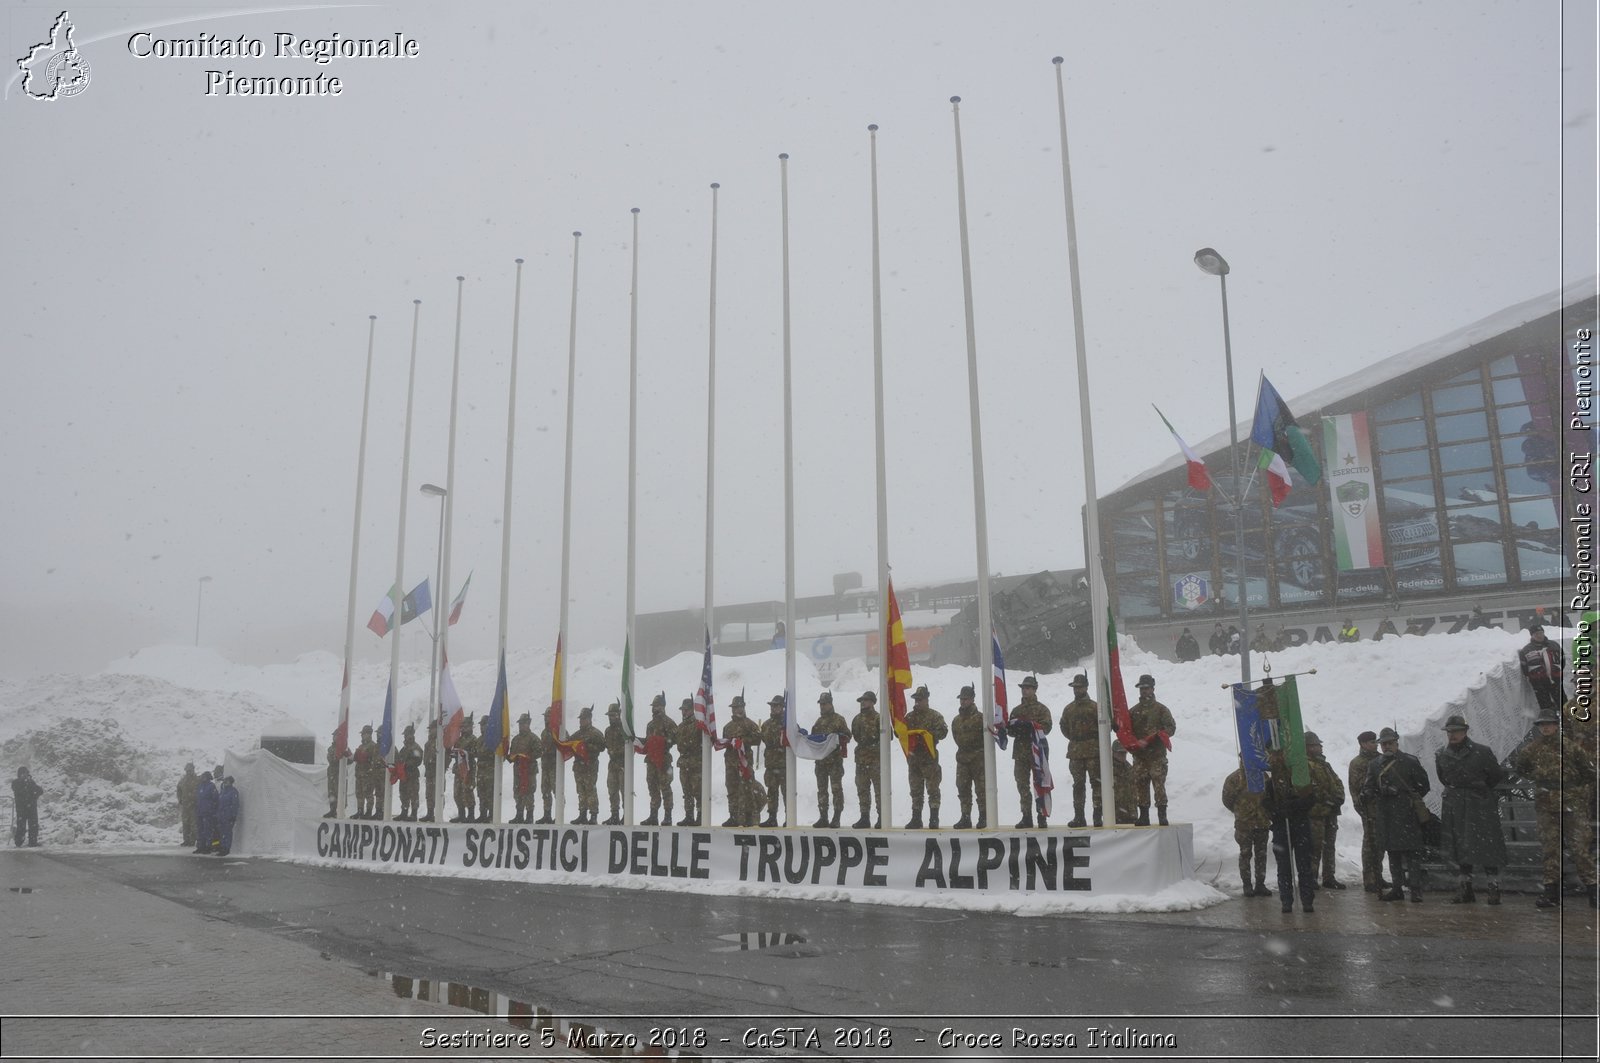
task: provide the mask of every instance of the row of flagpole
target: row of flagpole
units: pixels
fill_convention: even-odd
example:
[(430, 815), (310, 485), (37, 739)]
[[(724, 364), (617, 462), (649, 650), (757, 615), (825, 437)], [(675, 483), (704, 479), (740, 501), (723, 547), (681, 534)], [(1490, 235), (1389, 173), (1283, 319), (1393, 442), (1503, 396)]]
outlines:
[[(1061, 58), (1055, 59), (1069, 281), (1080, 401), (1089, 565), (1097, 666), (1103, 700), (1099, 731), (1102, 793), (1112, 794), (1109, 711), (1122, 691), (1112, 691), (1108, 630), (1112, 618), (1101, 565), (1090, 398)], [(1000, 649), (990, 614), (987, 509), (985, 496), (975, 311), (958, 97), (951, 97), (964, 322), (969, 387), (979, 626), (975, 638), (981, 671), (982, 714), (997, 738), (1006, 717), (1004, 701), (997, 701), (996, 672)], [(881, 748), (897, 737), (905, 749), (903, 714), (908, 671), (901, 682), (891, 664), (899, 609), (894, 606), (888, 549), (877, 125), (869, 126), (879, 616), (881, 621), (879, 690)], [(787, 824), (795, 825), (796, 752), (811, 760), (832, 752), (838, 741), (808, 734), (797, 724), (791, 305), (789, 288), (788, 154), (780, 155), (786, 610), (784, 611)], [(715, 402), (716, 402), (718, 184), (712, 183), (707, 354), (705, 653), (695, 715), (702, 732), (701, 816), (709, 813), (714, 750), (718, 746), (711, 672), (715, 641)], [(565, 737), (565, 694), (568, 686), (572, 481), (573, 480), (580, 232), (574, 232), (569, 326), (559, 617), (548, 724), (559, 739)], [(633, 262), (630, 276), (628, 518), (627, 517), (626, 618), (621, 701), (629, 740), (641, 750), (634, 719), (637, 477), (639, 209), (633, 208)], [(511, 737), (507, 687), (510, 545), (522, 260), (517, 258), (509, 386), (497, 658), (497, 687), (484, 744), (502, 754)], [(359, 451), (344, 673), (335, 746), (347, 744), (367, 421), (376, 319), (369, 319), (367, 370)], [(458, 277), (438, 600), (449, 600), (463, 278)], [(401, 594), (420, 300), (414, 300), (395, 567), (394, 610), (404, 620)], [(441, 808), (446, 773), (445, 710), (454, 693), (448, 687), (448, 622), (437, 623), (436, 652), (442, 665), (430, 717), (441, 725), (434, 797)], [(391, 728), (398, 714), (400, 640), (396, 637), (390, 655), (385, 727)], [(985, 806), (997, 816), (997, 766), (993, 742), (984, 743)], [(879, 814), (887, 824), (893, 816), (887, 755), (880, 758)], [(632, 774), (630, 756), (625, 791), (626, 821), (632, 823)], [(555, 818), (564, 819), (565, 786), (555, 785)], [(491, 818), (499, 822), (499, 772), (496, 771)], [(383, 735), (385, 751), (392, 745), (392, 734)]]

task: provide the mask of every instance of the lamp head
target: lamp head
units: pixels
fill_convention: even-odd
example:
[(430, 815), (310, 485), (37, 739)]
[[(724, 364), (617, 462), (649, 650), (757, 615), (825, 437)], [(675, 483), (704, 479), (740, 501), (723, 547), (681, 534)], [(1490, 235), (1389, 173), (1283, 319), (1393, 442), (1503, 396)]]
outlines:
[(1194, 260), (1197, 266), (1206, 273), (1217, 276), (1225, 276), (1231, 271), (1227, 262), (1215, 249), (1207, 247), (1201, 249), (1195, 253)]

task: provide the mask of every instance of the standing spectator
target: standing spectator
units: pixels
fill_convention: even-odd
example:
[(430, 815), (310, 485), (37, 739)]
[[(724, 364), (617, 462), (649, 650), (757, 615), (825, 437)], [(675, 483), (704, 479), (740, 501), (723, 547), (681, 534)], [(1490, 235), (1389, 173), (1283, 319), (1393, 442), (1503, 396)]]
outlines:
[(1201, 655), (1198, 643), (1188, 627), (1185, 627), (1177, 640), (1175, 648), (1175, 654), (1178, 661), (1183, 662), (1198, 660)]
[(1362, 791), (1372, 810), (1371, 824), (1378, 846), (1388, 853), (1393, 888), (1380, 896), (1388, 902), (1404, 899), (1408, 868), (1411, 902), (1422, 903), (1420, 855), (1426, 844), (1418, 808), (1422, 798), (1431, 787), (1427, 774), (1417, 757), (1399, 751), (1399, 735), (1388, 726), (1379, 733), (1380, 755), (1369, 767)]
[(1243, 646), (1241, 634), (1236, 626), (1229, 625), (1226, 636), (1227, 640), (1227, 652), (1231, 655), (1238, 655), (1242, 652)]
[(1309, 811), (1312, 846), (1313, 870), (1320, 864), (1321, 887), (1343, 891), (1347, 887), (1336, 879), (1336, 842), (1338, 827), (1338, 818), (1346, 799), (1344, 785), (1325, 758), (1320, 738), (1313, 732), (1304, 733), (1304, 742), (1314, 789), (1314, 802)]
[(1586, 888), (1591, 907), (1597, 903), (1595, 864), (1589, 847), (1592, 836), (1588, 821), (1589, 791), (1595, 780), (1595, 765), (1578, 744), (1559, 734), (1559, 717), (1552, 711), (1545, 711), (1536, 721), (1540, 735), (1513, 755), (1512, 767), (1535, 783), (1535, 807), (1537, 828), (1544, 861), (1543, 893), (1536, 903), (1539, 908), (1559, 907), (1563, 845), (1570, 851), (1580, 881)]
[(22, 847), (24, 836), (29, 847), (38, 847), (38, 813), (37, 802), (43, 791), (33, 779), (28, 767), (19, 767), (16, 778), (11, 782), (14, 797), (16, 822), (13, 831), (14, 846)]
[(1481, 865), (1487, 877), (1487, 904), (1499, 905), (1498, 868), (1506, 863), (1506, 850), (1496, 788), (1505, 774), (1492, 750), (1467, 738), (1469, 727), (1462, 716), (1453, 714), (1444, 725), (1449, 743), (1436, 752), (1436, 775), (1444, 788), (1441, 815), (1447, 860), (1458, 864), (1458, 891), (1452, 903), (1472, 903), (1476, 900), (1472, 882), (1473, 865)]
[(1359, 751), (1348, 766), (1348, 794), (1362, 823), (1362, 873), (1364, 892), (1379, 893), (1390, 886), (1382, 877), (1383, 850), (1377, 846), (1372, 821), (1373, 804), (1363, 791), (1369, 767), (1379, 756), (1376, 734), (1368, 729), (1357, 736)]
[(1360, 632), (1352, 618), (1345, 617), (1337, 638), (1338, 643), (1354, 643), (1360, 641)]
[(1220, 622), (1216, 622), (1213, 631), (1208, 640), (1208, 647), (1211, 654), (1215, 656), (1225, 655), (1228, 647), (1228, 638)]
[(193, 762), (185, 764), (185, 773), (177, 784), (176, 793), (180, 814), (183, 845), (193, 847), (196, 843), (196, 828), (194, 812), (194, 798), (199, 782)]
[(226, 856), (231, 852), (234, 828), (240, 813), (240, 795), (234, 787), (234, 779), (230, 776), (226, 776), (218, 796), (218, 823), (219, 843), (213, 855)]
[(209, 771), (201, 774), (195, 797), (195, 815), (197, 823), (197, 843), (194, 853), (199, 854), (209, 853), (213, 847), (218, 810), (218, 789), (212, 781), (212, 776)]
[(1566, 657), (1558, 644), (1547, 640), (1542, 623), (1534, 622), (1528, 629), (1530, 640), (1518, 653), (1520, 669), (1533, 691), (1540, 709), (1552, 713), (1560, 709), (1566, 699), (1562, 681)]
[[(1233, 814), (1235, 839), (1239, 849), (1239, 872), (1244, 897), (1271, 896), (1273, 891), (1265, 885), (1265, 872), (1270, 828), (1272, 819), (1265, 803), (1265, 793), (1249, 793), (1241, 755), (1240, 765), (1224, 782), (1221, 797), (1224, 807)], [(1254, 885), (1251, 875), (1253, 865)]]

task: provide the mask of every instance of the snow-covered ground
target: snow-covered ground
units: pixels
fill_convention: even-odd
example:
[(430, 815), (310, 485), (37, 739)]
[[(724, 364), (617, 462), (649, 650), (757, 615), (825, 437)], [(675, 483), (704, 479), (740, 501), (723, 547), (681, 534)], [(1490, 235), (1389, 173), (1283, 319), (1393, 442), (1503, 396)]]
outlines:
[[(53, 845), (160, 845), (177, 850), (178, 832), (174, 788), (187, 760), (203, 770), (221, 761), (224, 749), (254, 749), (263, 730), (296, 720), (318, 737), (319, 756), (336, 721), (341, 667), (334, 655), (312, 652), (289, 664), (259, 667), (234, 664), (209, 650), (168, 646), (143, 650), (92, 675), (54, 675), (0, 683), (0, 770), (8, 780), (26, 763), (46, 792), (41, 804), (41, 841)], [(1308, 645), (1268, 655), (1274, 674), (1317, 671), (1300, 679), (1303, 714), (1342, 777), (1356, 749), (1355, 734), (1389, 725), (1409, 737), (1489, 670), (1510, 660), (1524, 636), (1494, 629), (1445, 635), (1405, 636), (1349, 645)], [(1221, 780), (1235, 767), (1236, 745), (1226, 684), (1238, 678), (1238, 658), (1213, 658), (1182, 664), (1163, 660), (1124, 640), (1121, 667), (1130, 692), (1141, 672), (1155, 676), (1157, 697), (1172, 709), (1177, 725), (1170, 761), (1170, 816), (1193, 824), (1198, 877), (1229, 891), (1236, 888), (1236, 856), (1230, 815), (1220, 805)], [(753, 719), (765, 719), (767, 699), (783, 690), (784, 655), (776, 652), (717, 660), (714, 679), (719, 719), (727, 720), (726, 700), (743, 690)], [(599, 723), (620, 688), (621, 657), (607, 650), (575, 654), (569, 675), (569, 713), (593, 703)], [(514, 652), (507, 661), (513, 715), (539, 712), (549, 700), (553, 654), (544, 649)], [(694, 692), (701, 664), (698, 654), (683, 654), (638, 674), (638, 725), (647, 720), (649, 696), (665, 690), (674, 720), (678, 701)], [(387, 667), (358, 666), (353, 679), (352, 730), (380, 720)], [(979, 682), (976, 668), (915, 668), (914, 680), (930, 687), (933, 707), (953, 718), (959, 687)], [(455, 662), (454, 681), (465, 704), (481, 714), (494, 692), (494, 661)], [(831, 681), (839, 711), (850, 717), (857, 694), (877, 686), (876, 669), (846, 662)], [(412, 661), (402, 668), (401, 724), (422, 718), (429, 681), (427, 663)], [(1341, 878), (1359, 879), (1359, 822), (1347, 804), (1340, 834)], [(801, 658), (797, 680), (800, 723), (811, 726), (821, 685), (810, 662)], [(1021, 814), (1007, 754), (1001, 753), (998, 824), (1009, 825)], [(1039, 695), (1056, 719), (1070, 695), (1071, 672), (1039, 676)], [(1053, 745), (1057, 823), (1072, 815), (1064, 741)], [(798, 821), (809, 824), (816, 816), (816, 790), (808, 764), (800, 762)], [(902, 760), (895, 756), (894, 821), (902, 823), (909, 812)], [(959, 816), (952, 769), (947, 769), (943, 792), (945, 823)], [(846, 823), (857, 815), (851, 773), (846, 770)], [(719, 807), (709, 821), (722, 821), (720, 764), (716, 774)], [(953, 764), (954, 745), (947, 739), (941, 752)], [(642, 771), (636, 806), (644, 814)], [(576, 808), (569, 775), (567, 805)]]

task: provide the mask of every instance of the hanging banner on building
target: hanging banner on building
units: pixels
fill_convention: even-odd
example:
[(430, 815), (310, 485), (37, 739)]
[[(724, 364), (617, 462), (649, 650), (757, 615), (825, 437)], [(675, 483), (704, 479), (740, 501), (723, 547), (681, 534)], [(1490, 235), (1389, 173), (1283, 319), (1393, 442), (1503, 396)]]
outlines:
[(1335, 552), (1339, 571), (1350, 571), (1380, 567), (1385, 564), (1367, 419), (1364, 411), (1323, 417), (1325, 475), (1332, 504)]

